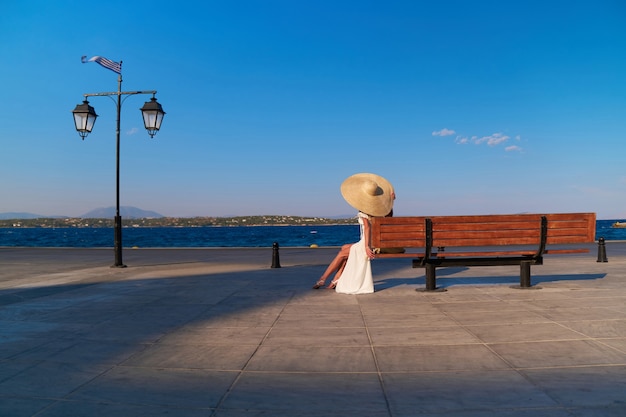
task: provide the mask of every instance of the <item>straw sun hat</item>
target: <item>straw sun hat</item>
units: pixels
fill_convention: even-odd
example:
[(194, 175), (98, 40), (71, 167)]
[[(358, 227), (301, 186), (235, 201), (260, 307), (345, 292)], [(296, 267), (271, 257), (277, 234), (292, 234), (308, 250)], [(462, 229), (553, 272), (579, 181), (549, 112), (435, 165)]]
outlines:
[(393, 209), (393, 194), (394, 190), (390, 182), (378, 175), (370, 173), (359, 173), (348, 177), (341, 185), (341, 193), (345, 200), (354, 208), (366, 214), (373, 216), (386, 216)]

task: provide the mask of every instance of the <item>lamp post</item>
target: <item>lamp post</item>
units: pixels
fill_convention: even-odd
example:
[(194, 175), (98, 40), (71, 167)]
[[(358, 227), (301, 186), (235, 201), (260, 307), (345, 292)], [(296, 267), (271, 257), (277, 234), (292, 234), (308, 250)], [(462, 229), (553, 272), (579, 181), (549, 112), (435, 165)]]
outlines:
[(120, 125), (121, 105), (130, 95), (147, 94), (152, 94), (153, 96), (149, 102), (145, 102), (144, 106), (140, 109), (143, 115), (144, 125), (148, 132), (151, 138), (159, 131), (165, 113), (155, 97), (156, 91), (121, 91), (122, 79), (121, 71), (118, 75), (118, 90), (115, 92), (110, 92), (92, 93), (84, 94), (85, 99), (82, 104), (78, 104), (72, 112), (73, 114), (76, 129), (83, 140), (92, 130), (97, 117), (94, 108), (90, 106), (87, 98), (97, 96), (107, 96), (113, 100), (116, 104), (117, 113), (116, 126), (116, 212), (114, 220), (114, 242), (115, 262), (113, 267), (125, 267), (122, 258), (122, 223), (120, 213)]

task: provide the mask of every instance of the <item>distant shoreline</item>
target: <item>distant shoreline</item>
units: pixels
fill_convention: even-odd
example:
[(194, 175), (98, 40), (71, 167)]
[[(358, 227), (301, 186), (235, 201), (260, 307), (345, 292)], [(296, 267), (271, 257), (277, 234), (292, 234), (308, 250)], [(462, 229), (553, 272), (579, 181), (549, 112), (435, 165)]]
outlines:
[[(167, 217), (153, 218), (122, 218), (122, 227), (127, 228), (152, 227), (243, 227), (270, 226), (328, 226), (352, 224), (356, 224), (356, 218), (337, 219), (271, 215), (273, 216), (248, 216), (226, 217), (204, 217), (182, 218)], [(31, 219), (0, 219), (0, 228), (107, 228), (114, 227), (114, 220), (110, 218), (35, 218)]]
[[(353, 225), (358, 224), (356, 217), (348, 218), (333, 218), (269, 215), (265, 216), (210, 217), (194, 217), (188, 218), (168, 217), (146, 218), (122, 218), (122, 228), (146, 228), (169, 227), (179, 228), (200, 227), (235, 227), (282, 226), (324, 226)], [(111, 228), (115, 227), (113, 218), (55, 218), (4, 219), (0, 219), (0, 228)], [(618, 221), (613, 219), (597, 219), (601, 221), (612, 222)]]

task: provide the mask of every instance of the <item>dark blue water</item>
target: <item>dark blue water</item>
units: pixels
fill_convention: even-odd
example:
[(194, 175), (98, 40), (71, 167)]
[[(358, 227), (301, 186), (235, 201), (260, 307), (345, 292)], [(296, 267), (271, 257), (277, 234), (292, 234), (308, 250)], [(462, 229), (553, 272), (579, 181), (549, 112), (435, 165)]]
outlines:
[[(285, 226), (202, 227), (158, 227), (122, 228), (122, 246), (127, 247), (271, 247), (275, 241), (282, 247), (308, 247), (313, 244), (320, 246), (338, 246), (348, 243), (356, 242), (359, 238), (359, 225)], [(113, 228), (0, 228), (0, 246), (21, 247), (112, 247), (114, 238)]]
[[(360, 228), (356, 225), (310, 226), (199, 227), (187, 227), (123, 228), (123, 247), (271, 247), (274, 242), (278, 242), (281, 247), (307, 247), (313, 244), (320, 246), (337, 246), (358, 241)], [(113, 247), (114, 235), (113, 228), (0, 228), (0, 247)], [(596, 238), (603, 237), (607, 240), (626, 240), (626, 228), (614, 228), (610, 226), (617, 220), (598, 220)]]
[(596, 240), (602, 237), (606, 240), (626, 240), (626, 228), (613, 228), (612, 225), (618, 221), (623, 222), (626, 220), (598, 220), (596, 223)]

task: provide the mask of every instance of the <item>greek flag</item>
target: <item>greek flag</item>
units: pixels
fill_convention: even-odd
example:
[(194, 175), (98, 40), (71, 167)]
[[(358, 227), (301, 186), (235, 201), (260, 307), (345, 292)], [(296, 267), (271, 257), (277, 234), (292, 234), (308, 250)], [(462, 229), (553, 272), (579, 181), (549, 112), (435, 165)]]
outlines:
[(110, 60), (106, 58), (99, 56), (94, 56), (91, 58), (87, 59), (87, 56), (81, 56), (81, 62), (84, 63), (91, 62), (95, 62), (106, 68), (111, 70), (121, 75), (121, 68), (122, 62), (118, 63)]

